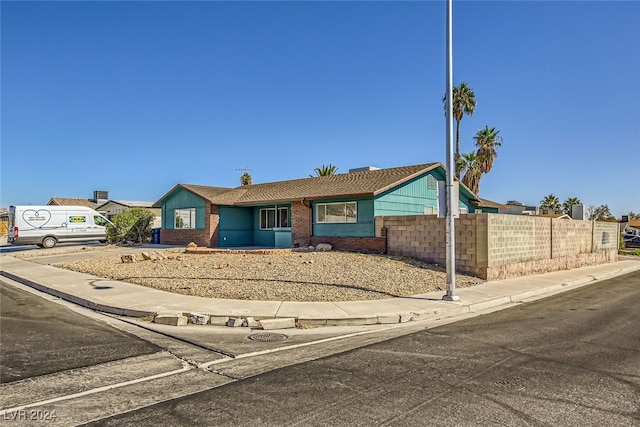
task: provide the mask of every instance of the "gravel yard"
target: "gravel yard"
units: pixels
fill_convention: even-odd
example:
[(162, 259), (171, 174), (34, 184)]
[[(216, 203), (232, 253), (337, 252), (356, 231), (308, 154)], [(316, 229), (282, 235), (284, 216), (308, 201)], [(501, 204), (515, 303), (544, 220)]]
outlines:
[[(123, 263), (119, 255), (87, 259), (54, 266), (114, 280), (124, 281), (170, 292), (204, 297), (255, 300), (300, 301), (348, 301), (381, 299), (420, 294), (445, 289), (446, 279), (444, 268), (424, 263), (408, 258), (334, 251), (326, 252), (288, 252), (269, 254), (218, 253), (210, 254), (186, 254), (183, 249), (169, 249), (158, 252), (167, 258), (152, 261), (144, 260), (139, 254), (135, 263)], [(467, 287), (482, 283), (483, 279), (457, 274), (456, 287)], [(128, 253), (124, 247), (121, 254)]]

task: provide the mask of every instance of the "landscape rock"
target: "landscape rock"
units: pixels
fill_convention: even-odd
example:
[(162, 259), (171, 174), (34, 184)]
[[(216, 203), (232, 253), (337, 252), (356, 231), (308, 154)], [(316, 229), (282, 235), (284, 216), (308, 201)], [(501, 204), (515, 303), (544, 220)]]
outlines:
[(150, 256), (149, 252), (142, 252), (141, 255), (142, 256), (144, 260), (151, 260), (151, 254)]
[(226, 326), (231, 327), (242, 327), (243, 325), (243, 319), (241, 318), (229, 318), (229, 319), (226, 324)]
[(121, 258), (122, 263), (135, 263), (137, 260), (134, 254), (123, 254), (121, 257)]
[(332, 249), (332, 245), (327, 243), (319, 243), (318, 245), (317, 243), (315, 250), (318, 251), (331, 251)]
[(209, 321), (209, 316), (205, 314), (195, 313), (189, 313), (188, 319), (188, 323), (194, 324), (197, 325), (206, 325)]
[(253, 317), (247, 317), (243, 322), (243, 326), (253, 328), (258, 328), (261, 326), (259, 321), (258, 321)]
[(193, 249), (193, 248), (197, 248), (197, 244), (193, 242), (189, 242), (191, 243), (187, 244), (186, 248)]

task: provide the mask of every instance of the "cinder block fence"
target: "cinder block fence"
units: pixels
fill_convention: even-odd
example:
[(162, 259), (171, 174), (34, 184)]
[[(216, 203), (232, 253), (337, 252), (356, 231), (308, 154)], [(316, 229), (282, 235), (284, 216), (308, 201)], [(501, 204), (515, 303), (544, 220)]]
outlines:
[[(456, 270), (489, 280), (496, 280), (532, 274), (542, 273), (616, 261), (619, 231), (617, 223), (584, 221), (538, 217), (495, 214), (462, 214), (455, 222)], [(388, 216), (376, 218), (376, 234), (379, 238), (386, 233), (387, 253), (397, 255), (409, 256), (428, 262), (445, 265), (446, 255), (446, 225), (444, 217), (422, 216)]]

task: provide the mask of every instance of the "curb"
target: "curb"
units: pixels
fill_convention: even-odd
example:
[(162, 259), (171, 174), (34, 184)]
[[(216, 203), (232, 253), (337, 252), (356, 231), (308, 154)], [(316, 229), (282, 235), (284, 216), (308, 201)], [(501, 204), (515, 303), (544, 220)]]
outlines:
[(110, 314), (131, 317), (143, 317), (157, 314), (155, 312), (151, 312), (117, 307), (101, 304), (63, 292), (53, 289), (24, 278), (5, 271), (0, 271), (0, 275), (7, 278), (40, 291), (95, 311), (98, 311)]
[[(299, 323), (312, 326), (357, 326), (399, 324), (408, 322), (449, 318), (458, 315), (478, 312), (498, 307), (521, 303), (525, 300), (549, 295), (578, 288), (589, 284), (634, 272), (640, 270), (640, 262), (638, 265), (586, 276), (575, 280), (562, 282), (561, 284), (531, 289), (510, 295), (490, 299), (474, 303), (454, 302), (442, 307), (415, 311), (403, 311), (388, 313), (362, 314), (350, 316), (326, 317), (300, 314), (296, 316), (285, 316), (289, 318), (293, 317)], [(12, 273), (2, 270), (0, 275), (9, 279), (64, 300), (92, 310), (109, 314), (137, 318), (151, 316), (156, 316), (160, 313), (150, 311), (122, 308), (99, 303), (54, 289)], [(276, 316), (259, 316), (265, 319), (279, 319), (276, 312)], [(220, 314), (205, 313), (210, 317), (218, 318)], [(184, 313), (190, 313), (190, 310), (183, 310)]]

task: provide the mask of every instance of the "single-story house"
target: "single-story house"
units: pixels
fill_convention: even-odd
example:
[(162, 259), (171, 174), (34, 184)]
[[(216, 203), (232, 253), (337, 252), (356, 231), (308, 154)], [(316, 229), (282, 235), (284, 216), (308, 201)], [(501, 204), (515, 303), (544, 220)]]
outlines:
[(95, 210), (98, 205), (97, 203), (89, 199), (76, 198), (58, 197), (52, 197), (46, 205), (71, 206), (83, 206), (88, 207)]
[[(374, 170), (367, 169), (341, 174), (227, 188), (185, 184), (177, 184), (153, 205), (161, 209), (162, 224), (159, 243), (183, 245), (193, 242), (199, 246), (220, 248), (250, 246), (273, 247), (304, 247), (326, 241), (338, 249), (349, 249), (383, 251), (385, 239), (376, 228), (376, 217), (386, 216), (436, 214), (444, 203), (446, 172), (441, 162)], [(459, 184), (459, 205), (461, 213), (472, 213), (483, 203), (466, 186)], [(499, 210), (493, 207), (482, 206), (482, 212)]]
[(94, 208), (110, 220), (116, 215), (133, 208), (140, 208), (151, 211), (155, 217), (152, 226), (154, 228), (160, 228), (162, 224), (161, 217), (161, 209), (154, 206), (154, 202), (144, 201), (109, 200)]

